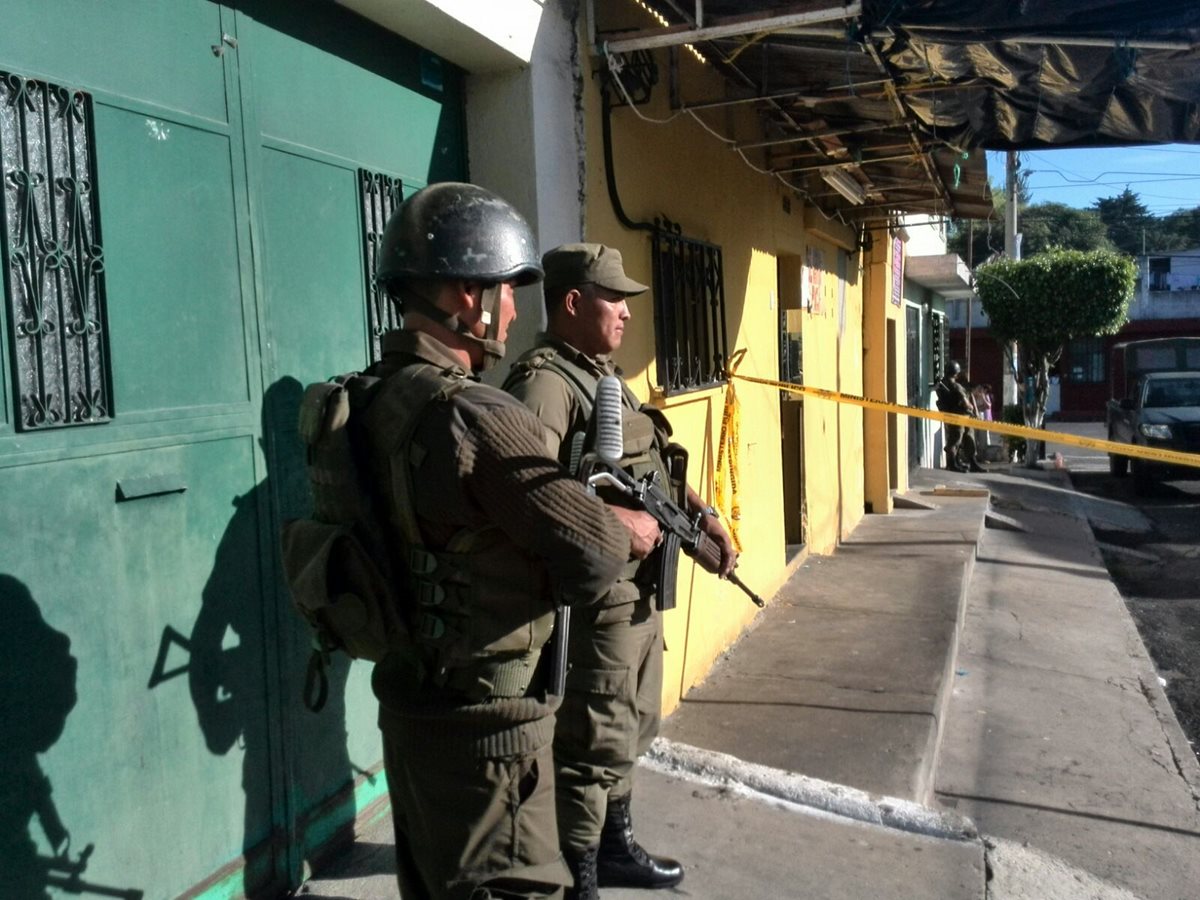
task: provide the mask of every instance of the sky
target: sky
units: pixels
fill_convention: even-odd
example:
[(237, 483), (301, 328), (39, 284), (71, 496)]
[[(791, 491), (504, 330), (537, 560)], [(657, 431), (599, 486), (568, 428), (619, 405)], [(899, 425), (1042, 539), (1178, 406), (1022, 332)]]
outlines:
[[(1033, 203), (1056, 202), (1083, 209), (1093, 206), (1097, 199), (1117, 196), (1128, 186), (1154, 216), (1161, 216), (1179, 209), (1190, 209), (1200, 206), (1200, 145), (1171, 144), (1139, 148), (1023, 151), (1019, 155), (1021, 169), (1029, 171), (1028, 184)], [(1002, 185), (1005, 177), (1005, 153), (988, 152), (988, 172), (993, 184)]]

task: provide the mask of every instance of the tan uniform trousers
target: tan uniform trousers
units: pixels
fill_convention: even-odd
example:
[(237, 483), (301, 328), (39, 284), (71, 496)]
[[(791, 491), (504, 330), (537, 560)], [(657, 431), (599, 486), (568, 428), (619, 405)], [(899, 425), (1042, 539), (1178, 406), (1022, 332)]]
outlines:
[(400, 752), (384, 730), (384, 757), (396, 835), (397, 878), (403, 900), (476, 900), (528, 898), (560, 898), (572, 879), (561, 857), (555, 824), (553, 762), (550, 746), (527, 754), (496, 758), (450, 759), (432, 749), (426, 753)]
[(579, 850), (599, 843), (609, 795), (621, 797), (632, 791), (632, 774), (637, 757), (646, 751), (658, 732), (661, 716), (663, 665), (661, 616), (654, 608), (652, 596), (614, 606), (575, 608), (572, 615), (566, 694), (558, 713), (554, 744), (560, 841), (564, 847)]

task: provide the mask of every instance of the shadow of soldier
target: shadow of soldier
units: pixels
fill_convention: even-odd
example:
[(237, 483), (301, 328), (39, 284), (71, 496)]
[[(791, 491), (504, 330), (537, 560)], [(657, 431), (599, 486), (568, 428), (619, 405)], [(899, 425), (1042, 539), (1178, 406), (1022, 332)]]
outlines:
[[(86, 881), (83, 876), (95, 847), (90, 843), (72, 855), (70, 835), (53, 800), (51, 782), (41, 769), (37, 756), (51, 748), (63, 734), (67, 718), (77, 702), (76, 681), (77, 661), (70, 651), (71, 639), (46, 623), (27, 586), (12, 575), (0, 574), (0, 731), (0, 751), (4, 752), (0, 772), (0, 894), (7, 900), (49, 900), (48, 888), (75, 895), (89, 893), (126, 900), (141, 900), (144, 892)], [(49, 849), (49, 855), (39, 855), (39, 846)], [(42, 839), (35, 838), (34, 820)]]
[(46, 860), (39, 856), (32, 825), (35, 818), (55, 858), (67, 852), (70, 838), (54, 804), (50, 781), (42, 771), (37, 757), (56, 743), (76, 702), (76, 659), (71, 655), (69, 638), (46, 623), (28, 588), (14, 577), (0, 573), (0, 619), (5, 625), (0, 631), (0, 747), (5, 757), (0, 772), (0, 890), (8, 900), (40, 900), (48, 896), (49, 871)]
[(277, 539), (280, 521), (309, 514), (311, 503), (304, 463), (304, 450), (295, 427), (303, 387), (292, 377), (271, 385), (263, 399), (263, 449), (268, 466), (267, 477), (249, 492), (233, 499), (235, 510), (218, 545), (211, 572), (203, 590), (201, 607), (187, 643), (192, 655), (187, 670), (192, 700), (209, 752), (223, 756), (238, 746), (243, 755), (242, 785), (245, 795), (243, 844), (245, 897), (275, 897), (281, 889), (298, 885), (304, 855), (313, 842), (305, 839), (302, 826), (308, 812), (353, 781), (353, 772), (347, 751), (344, 692), (350, 664), (348, 658), (335, 659), (329, 668), (329, 700), (318, 716), (303, 706), (302, 693), (310, 646), (307, 631), (293, 611), (277, 562), (258, 591), (263, 516), (267, 517), (271, 541)]

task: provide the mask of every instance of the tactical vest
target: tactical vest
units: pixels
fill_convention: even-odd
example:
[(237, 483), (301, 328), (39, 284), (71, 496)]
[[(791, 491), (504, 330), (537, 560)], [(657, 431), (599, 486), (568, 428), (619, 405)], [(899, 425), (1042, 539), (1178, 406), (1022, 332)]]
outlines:
[(935, 384), (936, 406), (940, 411), (963, 415), (970, 414), (970, 408), (965, 390), (943, 378)]
[(428, 451), (413, 437), (417, 421), (432, 400), (446, 400), (463, 391), (482, 387), (457, 372), (423, 364), (407, 366), (386, 378), (363, 417), (365, 444), (368, 448), (374, 485), (390, 488), (381, 492), (381, 509), (386, 511), (389, 541), (406, 562), (408, 592), (404, 612), (425, 679), (476, 702), (487, 697), (524, 696), (532, 680), (541, 649), (552, 631), (554, 606), (545, 569), (539, 560), (519, 548), (495, 525), (458, 531), (441, 549), (428, 548), (416, 516), (413, 476)]
[[(574, 475), (583, 452), (594, 405), (599, 376), (585, 369), (553, 348), (542, 346), (523, 354), (513, 366), (505, 386), (542, 369), (554, 372), (568, 384), (579, 403), (580, 420), (572, 424), (560, 447), (559, 459)], [(637, 480), (651, 472), (657, 472), (664, 486), (672, 485), (662, 453), (671, 435), (671, 427), (665, 416), (657, 409), (643, 406), (622, 379), (621, 384), (623, 401), (622, 416), (623, 453), (619, 466)], [(623, 580), (634, 580), (645, 561), (631, 560), (620, 575)], [(674, 485), (676, 491), (685, 490), (682, 485)]]

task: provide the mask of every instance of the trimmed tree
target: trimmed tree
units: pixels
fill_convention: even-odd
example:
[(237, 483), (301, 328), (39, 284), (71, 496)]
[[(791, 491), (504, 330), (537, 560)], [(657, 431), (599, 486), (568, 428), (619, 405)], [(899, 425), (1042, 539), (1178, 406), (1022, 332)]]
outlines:
[(1023, 235), (1022, 256), (1029, 258), (1055, 248), (1080, 250), (1115, 249), (1108, 237), (1106, 226), (1096, 211), (1076, 209), (1060, 203), (1045, 202), (1032, 205), (1021, 212), (1020, 222)]
[(1034, 377), (1034, 392), (1023, 391), (1021, 399), (1027, 426), (1042, 428), (1048, 393), (1050, 369), (1059, 359), (1066, 343), (1073, 338), (1116, 334), (1125, 323), (1136, 277), (1136, 266), (1131, 258), (1109, 250), (1051, 250), (1025, 260), (1000, 260), (976, 269), (975, 285), (992, 334), (1003, 343), (1015, 342), (1027, 377)]

